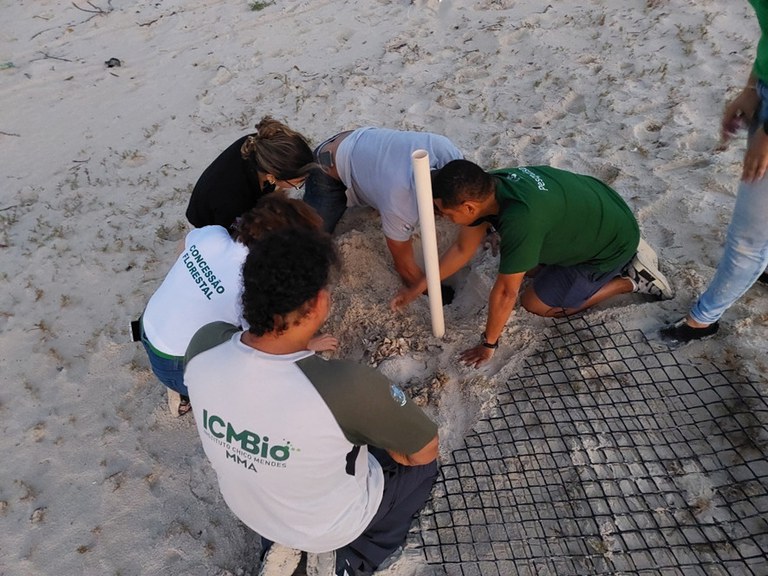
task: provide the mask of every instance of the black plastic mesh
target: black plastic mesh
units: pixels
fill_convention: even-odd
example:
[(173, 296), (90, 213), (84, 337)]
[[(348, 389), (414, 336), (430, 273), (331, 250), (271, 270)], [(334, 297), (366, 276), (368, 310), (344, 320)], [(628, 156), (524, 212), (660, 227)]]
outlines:
[(545, 350), (528, 361), (520, 376), (507, 382), (498, 394), (498, 405), (489, 417), (479, 422), (461, 449), (453, 451), (451, 461), (443, 464), (431, 505), (421, 514), (415, 538), (428, 563), (442, 568), (446, 574), (468, 576), (633, 574), (752, 576), (768, 576), (768, 404), (756, 386), (734, 371), (680, 359), (673, 351), (654, 352), (641, 331), (626, 332), (618, 322), (590, 327), (583, 319), (559, 320)]

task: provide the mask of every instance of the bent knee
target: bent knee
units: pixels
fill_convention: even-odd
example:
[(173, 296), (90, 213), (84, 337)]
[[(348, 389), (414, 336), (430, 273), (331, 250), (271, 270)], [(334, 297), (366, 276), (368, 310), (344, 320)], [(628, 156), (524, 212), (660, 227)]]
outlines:
[(522, 294), (520, 300), (520, 304), (526, 311), (539, 316), (547, 317), (552, 315), (557, 311), (543, 302), (536, 294), (533, 288), (527, 288)]

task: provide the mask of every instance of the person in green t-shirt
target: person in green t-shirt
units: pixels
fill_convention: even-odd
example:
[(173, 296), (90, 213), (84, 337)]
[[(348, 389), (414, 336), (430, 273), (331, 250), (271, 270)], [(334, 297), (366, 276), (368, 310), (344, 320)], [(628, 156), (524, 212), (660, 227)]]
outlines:
[[(545, 166), (518, 167), (488, 172), (466, 159), (449, 162), (433, 176), (434, 203), (440, 213), (462, 226), (456, 241), (440, 259), (440, 278), (448, 277), (469, 262), (492, 225), (500, 235), (500, 256), (499, 273), (490, 294), (488, 317), (481, 343), (463, 352), (460, 359), (468, 365), (477, 366), (491, 358), (506, 323), (515, 306), (524, 278), (531, 277), (532, 283), (522, 291), (521, 304), (528, 312), (547, 317), (558, 317), (579, 312), (615, 295), (632, 292), (651, 294), (660, 299), (673, 297), (673, 290), (658, 269), (658, 260), (652, 249), (641, 240), (636, 219), (619, 194), (598, 179)], [(394, 310), (402, 308), (417, 297), (427, 286), (424, 277), (421, 282), (400, 292), (390, 304)]]

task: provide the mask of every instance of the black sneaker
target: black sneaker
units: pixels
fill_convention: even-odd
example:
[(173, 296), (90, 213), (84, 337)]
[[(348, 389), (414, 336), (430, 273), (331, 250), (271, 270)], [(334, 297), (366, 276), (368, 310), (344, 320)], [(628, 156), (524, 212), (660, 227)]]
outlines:
[(663, 339), (672, 343), (678, 343), (683, 344), (691, 341), (705, 338), (713, 335), (719, 330), (719, 320), (703, 328), (698, 328), (692, 327), (685, 322), (685, 317), (677, 322), (660, 330), (660, 334)]

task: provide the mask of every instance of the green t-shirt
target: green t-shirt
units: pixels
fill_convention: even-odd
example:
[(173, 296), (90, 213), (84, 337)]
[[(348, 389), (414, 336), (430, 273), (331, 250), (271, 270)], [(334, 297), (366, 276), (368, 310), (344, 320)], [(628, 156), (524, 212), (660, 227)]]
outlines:
[(501, 237), (499, 273), (506, 274), (525, 272), (540, 264), (566, 266), (587, 265), (599, 272), (610, 272), (628, 262), (635, 254), (639, 241), (639, 227), (630, 209), (618, 193), (597, 179), (545, 166), (530, 166), (504, 169), (491, 172), (496, 178), (496, 199), (500, 208), (496, 227)]
[(768, 30), (768, 0), (749, 0), (756, 13), (761, 32), (761, 36), (757, 47), (757, 51), (753, 68), (754, 74), (763, 82), (768, 83), (768, 40), (766, 37), (766, 30)]

